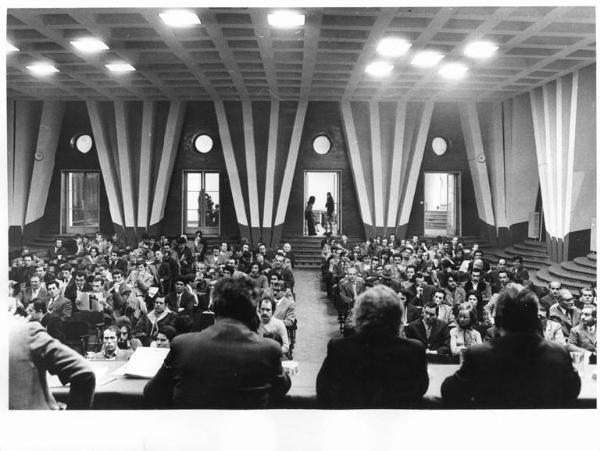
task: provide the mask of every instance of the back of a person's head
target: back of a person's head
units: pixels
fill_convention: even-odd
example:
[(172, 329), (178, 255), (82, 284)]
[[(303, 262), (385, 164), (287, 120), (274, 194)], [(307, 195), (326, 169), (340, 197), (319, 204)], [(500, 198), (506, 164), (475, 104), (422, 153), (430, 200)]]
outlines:
[(518, 291), (514, 289), (504, 290), (501, 292), (497, 302), (495, 321), (496, 325), (501, 328), (510, 333), (533, 333), (537, 331), (538, 327), (538, 318), (539, 302), (535, 293), (528, 289), (523, 289)]
[(356, 302), (353, 312), (356, 331), (378, 331), (398, 335), (403, 311), (400, 300), (394, 290), (384, 285), (378, 285), (369, 289), (358, 296)]
[(239, 278), (223, 277), (215, 284), (212, 295), (215, 315), (218, 317), (224, 317), (238, 320), (250, 326), (257, 316), (257, 302), (259, 295), (258, 291), (252, 281), (246, 278)]

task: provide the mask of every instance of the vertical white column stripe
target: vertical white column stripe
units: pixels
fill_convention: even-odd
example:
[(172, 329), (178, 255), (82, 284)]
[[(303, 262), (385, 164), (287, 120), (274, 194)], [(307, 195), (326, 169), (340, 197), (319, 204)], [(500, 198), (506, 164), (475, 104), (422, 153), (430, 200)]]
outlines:
[(409, 220), (416, 189), (417, 182), (420, 170), (429, 129), (434, 106), (433, 102), (429, 101), (424, 104), (422, 113), (418, 125), (418, 131), (415, 143), (414, 149), (412, 149), (412, 157), (404, 196), (403, 196), (398, 225), (402, 225), (407, 224)]
[(246, 168), (248, 187), (248, 193), (250, 220), (250, 227), (260, 227), (260, 213), (258, 193), (255, 147), (252, 105), (250, 101), (244, 100), (242, 104), (245, 151)]
[(148, 226), (150, 195), (150, 189), (152, 161), (152, 157), (155, 152), (153, 136), (153, 132), (155, 123), (155, 110), (153, 101), (144, 101), (143, 104), (140, 157), (139, 166), (138, 210), (137, 225), (144, 228)]
[[(565, 118), (563, 116), (563, 78), (561, 77), (556, 82), (556, 121), (555, 125), (556, 133), (556, 145), (554, 151), (556, 168), (555, 166), (555, 182), (557, 211), (564, 211), (563, 209), (564, 205), (563, 198), (565, 186), (564, 185), (563, 160), (564, 156), (563, 151), (567, 150), (563, 148), (563, 123)], [(564, 236), (564, 232), (563, 228), (564, 224), (564, 214), (557, 217), (557, 230), (560, 237)]]
[(473, 102), (465, 103), (459, 105), (461, 120), (471, 174), (473, 181), (474, 188), (477, 205), (480, 218), (490, 225), (495, 225), (490, 186), (486, 163), (478, 163), (478, 157), (480, 154), (485, 156), (485, 151), (483, 145), (476, 106)]
[(277, 151), (278, 125), (279, 121), (279, 101), (273, 99), (271, 102), (269, 128), (267, 161), (266, 170), (265, 191), (263, 221), (263, 227), (268, 228), (272, 227), (273, 223), (274, 186), (275, 170)]
[(360, 211), (363, 223), (370, 226), (374, 223), (371, 213), (371, 210), (367, 193), (366, 183), (362, 167), (355, 126), (352, 112), (350, 102), (344, 100), (342, 103), (342, 114), (348, 142), (350, 161), (359, 202)]
[(13, 205), (15, 225), (22, 226), (25, 224), (26, 212), (26, 208), (31, 180), (29, 169), (29, 165), (33, 159), (35, 148), (33, 129), (37, 129), (39, 125), (35, 119), (36, 103), (31, 101), (18, 101), (15, 114), (16, 116), (15, 145)]
[(393, 153), (390, 184), (390, 190), (387, 217), (387, 227), (395, 227), (397, 218), (400, 196), (400, 189), (402, 169), (402, 157), (404, 153), (404, 141), (406, 121), (406, 102), (397, 102), (395, 114), (395, 124), (393, 144)]
[(150, 225), (158, 223), (164, 216), (165, 207), (175, 160), (180, 139), (185, 113), (186, 102), (180, 101), (174, 101), (170, 103), (169, 112), (165, 129), (164, 140), (158, 173), (155, 184), (155, 191), (153, 199)]
[(14, 198), (14, 181), (15, 159), (15, 110), (17, 103), (16, 101), (7, 101), (7, 169), (8, 187), (7, 191), (8, 207), (8, 217), (9, 225), (18, 225), (18, 222), (15, 217)]
[(25, 224), (28, 224), (42, 217), (43, 217), (46, 204), (55, 162), (55, 157), (65, 109), (65, 102), (45, 101), (44, 100), (36, 148), (36, 152), (42, 153), (45, 157), (40, 161), (34, 160), (31, 186), (29, 192), (29, 199), (27, 205), (27, 211)]
[(383, 205), (384, 204), (382, 184), (384, 183), (381, 152), (381, 128), (379, 110), (379, 103), (372, 101), (369, 102), (370, 120), (371, 142), (372, 175), (374, 202), (373, 202), (375, 213), (375, 227), (381, 227), (385, 226)]
[(277, 210), (274, 226), (278, 226), (284, 222), (289, 200), (298, 153), (308, 104), (308, 100), (301, 100), (298, 104), (290, 144), (279, 200)]
[(136, 206), (134, 202), (134, 196), (129, 143), (129, 126), (124, 101), (114, 101), (116, 134), (117, 138), (118, 166), (123, 203), (125, 224), (126, 227), (136, 227)]
[(547, 84), (542, 87), (543, 107), (543, 123), (545, 138), (544, 155), (546, 163), (546, 176), (549, 182), (548, 187), (549, 196), (547, 200), (547, 207), (551, 210), (552, 214), (550, 214), (550, 226), (549, 230), (552, 236), (558, 236), (556, 212), (557, 212), (556, 195), (555, 175), (554, 171), (555, 167), (553, 163), (552, 140), (551, 134), (550, 119), (549, 91), (548, 84)]
[(102, 176), (104, 181), (108, 199), (110, 212), (113, 222), (124, 227), (125, 225), (123, 218), (122, 209), (121, 192), (115, 170), (115, 164), (111, 155), (109, 145), (105, 132), (98, 102), (92, 101), (86, 103), (98, 155)]
[(229, 178), (232, 195), (238, 223), (247, 227), (248, 223), (244, 203), (240, 180), (237, 165), (235, 159), (232, 141), (223, 102), (215, 99), (214, 104), (219, 127), (219, 133), (222, 145), (222, 149)]
[(576, 131), (579, 88), (580, 79), (578, 70), (573, 75), (572, 83), (570, 109), (569, 122), (569, 131), (567, 153), (566, 184), (564, 215), (563, 213), (564, 223), (563, 236), (570, 232), (571, 222), (571, 218), (574, 213), (572, 210), (573, 206), (573, 199), (572, 201), (574, 179), (573, 175)]
[[(549, 195), (547, 186), (548, 182), (545, 169), (546, 163), (544, 159), (543, 144), (543, 138), (541, 118), (541, 113), (538, 106), (536, 91), (534, 90), (529, 93), (532, 115), (534, 136), (539, 178), (543, 203), (547, 200)], [(548, 208), (544, 208), (544, 217), (545, 227), (550, 231), (549, 213)]]
[[(494, 199), (494, 215), (497, 227), (506, 227), (509, 225), (507, 220), (506, 201), (510, 185), (505, 183), (506, 178), (505, 176), (506, 168), (504, 160), (506, 154), (511, 152), (503, 146), (504, 139), (503, 128), (503, 114), (501, 102), (494, 102), (492, 106), (492, 142), (493, 147), (488, 153), (490, 157), (494, 159), (494, 170), (496, 177), (496, 184), (492, 199)], [(510, 120), (506, 120), (505, 127), (511, 127)]]

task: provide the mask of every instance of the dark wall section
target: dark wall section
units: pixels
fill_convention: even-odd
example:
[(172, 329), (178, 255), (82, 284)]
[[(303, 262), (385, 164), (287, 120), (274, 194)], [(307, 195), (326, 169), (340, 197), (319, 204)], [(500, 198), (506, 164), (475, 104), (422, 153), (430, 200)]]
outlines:
[[(469, 168), (461, 126), (458, 108), (456, 103), (436, 103), (434, 108), (425, 150), (419, 176), (407, 231), (407, 235), (423, 235), (424, 229), (424, 172), (434, 171), (453, 172), (461, 172), (461, 219), (463, 236), (479, 236), (481, 232), (472, 180)], [(438, 156), (431, 150), (431, 141), (438, 136), (446, 138), (450, 143), (448, 150), (444, 155)]]
[[(95, 146), (88, 154), (83, 154), (71, 148), (70, 142), (73, 136), (80, 133), (85, 133), (93, 135), (85, 102), (67, 102), (61, 133), (57, 149), (55, 163), (47, 200), (41, 233), (56, 234), (63, 233), (60, 229), (61, 201), (61, 175), (64, 170), (95, 170), (100, 171), (100, 166)], [(113, 224), (109, 209), (105, 186), (102, 177), (100, 177), (101, 182), (100, 191), (100, 230), (104, 233), (113, 233)]]
[[(220, 172), (221, 237), (230, 240), (239, 239), (240, 235), (233, 203), (229, 180), (226, 169), (215, 111), (212, 102), (189, 102), (187, 108), (186, 116), (182, 132), (182, 137), (175, 162), (165, 209), (165, 215), (160, 228), (161, 232), (168, 235), (176, 235), (181, 233), (183, 229), (183, 204), (182, 200), (183, 188), (183, 171), (188, 170), (215, 170)], [(192, 139), (197, 132), (207, 133), (213, 139), (214, 145), (213, 150), (205, 155), (196, 151), (192, 143)]]
[[(290, 197), (283, 233), (284, 236), (295, 235), (302, 235), (303, 231), (304, 191), (304, 171), (321, 170), (341, 171), (341, 197), (342, 207), (341, 216), (342, 232), (353, 237), (364, 237), (356, 194), (347, 152), (347, 146), (342, 129), (341, 111), (339, 103), (331, 102), (311, 102), (308, 106)], [(332, 148), (327, 155), (318, 155), (312, 148), (312, 141), (316, 135), (326, 133), (332, 141)]]

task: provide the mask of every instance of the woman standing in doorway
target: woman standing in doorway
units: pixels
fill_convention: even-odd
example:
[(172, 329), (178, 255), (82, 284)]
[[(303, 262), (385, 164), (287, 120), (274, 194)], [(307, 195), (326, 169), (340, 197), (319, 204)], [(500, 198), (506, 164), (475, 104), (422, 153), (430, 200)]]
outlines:
[(325, 206), (326, 207), (327, 217), (328, 224), (327, 231), (332, 232), (333, 232), (332, 227), (334, 210), (335, 206), (334, 200), (330, 192), (327, 192), (327, 198)]
[(315, 228), (315, 221), (312, 209), (314, 205), (315, 201), (315, 196), (310, 196), (307, 203), (304, 214), (305, 214), (305, 218), (307, 223), (308, 235), (316, 235)]

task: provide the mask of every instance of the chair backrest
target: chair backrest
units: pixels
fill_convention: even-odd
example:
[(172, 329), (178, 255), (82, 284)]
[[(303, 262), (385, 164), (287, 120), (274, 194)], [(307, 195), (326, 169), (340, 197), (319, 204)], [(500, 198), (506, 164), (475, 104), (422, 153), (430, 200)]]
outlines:
[(62, 326), (63, 330), (66, 340), (79, 340), (81, 336), (88, 336), (88, 323), (84, 321), (74, 320), (67, 320), (62, 322)]

